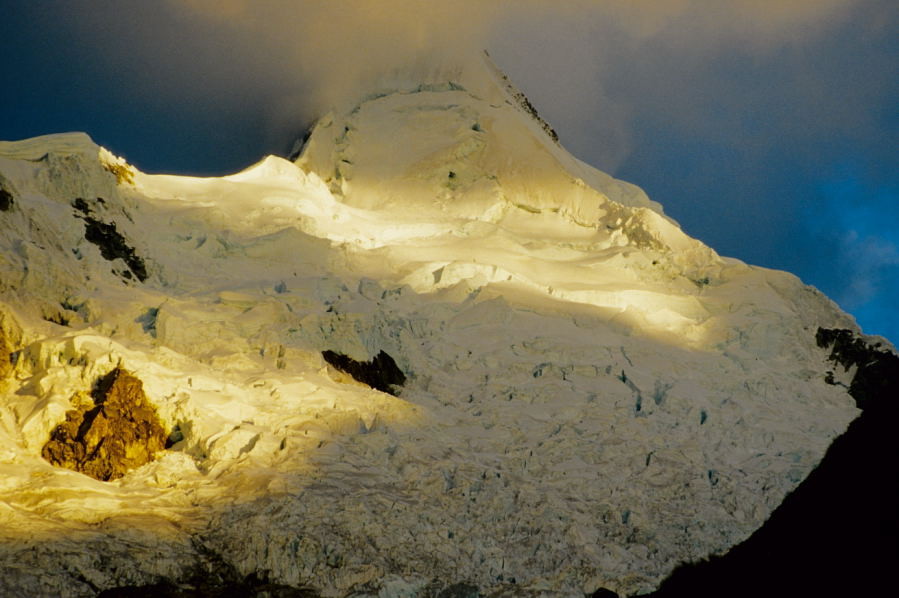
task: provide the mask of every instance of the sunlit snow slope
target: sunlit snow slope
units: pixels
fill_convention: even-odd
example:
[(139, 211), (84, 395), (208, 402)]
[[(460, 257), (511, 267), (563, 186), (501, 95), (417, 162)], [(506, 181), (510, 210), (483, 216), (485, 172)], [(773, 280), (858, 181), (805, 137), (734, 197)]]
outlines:
[[(677, 563), (724, 551), (750, 534), (819, 461), (828, 445), (858, 413), (844, 387), (825, 383), (826, 353), (814, 345), (817, 327), (858, 329), (832, 302), (793, 276), (725, 259), (683, 233), (642, 191), (579, 162), (565, 151), (501, 74), (490, 66), (474, 75), (381, 91), (319, 119), (295, 162), (271, 156), (233, 176), (207, 179), (141, 174), (79, 133), (0, 143), (0, 185), (10, 199), (0, 215), (0, 329), (11, 354), (0, 392), (0, 594), (90, 596), (104, 589), (184, 580), (215, 563), (280, 584), (311, 587), (324, 595), (412, 596), (463, 580), (490, 591), (577, 596), (603, 587), (625, 594), (651, 590)], [(41, 448), (80, 392), (119, 364), (139, 377), (175, 442), (160, 458), (111, 483), (52, 466), (41, 458)], [(394, 358), (408, 379), (396, 397), (368, 388), (324, 363), (323, 349), (365, 361), (383, 350)], [(110, 260), (86, 232), (112, 223), (128, 247)]]

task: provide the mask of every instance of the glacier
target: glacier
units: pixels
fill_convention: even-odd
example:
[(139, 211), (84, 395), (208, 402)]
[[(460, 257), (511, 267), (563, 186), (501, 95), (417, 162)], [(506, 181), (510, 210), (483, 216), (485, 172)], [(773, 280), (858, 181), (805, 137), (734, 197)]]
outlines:
[[(428, 596), (469, 585), (495, 596), (582, 596), (603, 588), (625, 595), (651, 591), (679, 564), (722, 553), (747, 538), (807, 475), (860, 411), (847, 391), (854, 371), (835, 369), (814, 337), (820, 328), (859, 331), (852, 317), (793, 275), (724, 258), (688, 235), (639, 189), (574, 159), (511, 83), (488, 60), (477, 69), (380, 90), (320, 117), (292, 161), (271, 155), (234, 176), (202, 178), (143, 173), (79, 132), (0, 143), (0, 343), (11, 358), (0, 372), (0, 588), (7, 595), (90, 596), (116, 588), (250, 579), (327, 596)], [(135, 373), (170, 433), (171, 446), (155, 460), (110, 483), (44, 462), (40, 450), (75, 399), (117, 366)], [(323, 359), (327, 350), (363, 362), (385, 352), (406, 377), (394, 396), (362, 384)]]

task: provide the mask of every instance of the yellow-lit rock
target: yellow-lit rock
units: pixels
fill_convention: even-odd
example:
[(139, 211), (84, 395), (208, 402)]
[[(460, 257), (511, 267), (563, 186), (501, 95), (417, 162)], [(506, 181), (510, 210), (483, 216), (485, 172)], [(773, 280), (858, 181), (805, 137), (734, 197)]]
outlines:
[(0, 329), (0, 380), (4, 379), (9, 375), (13, 368), (11, 356), (14, 350), (11, 343), (4, 333), (2, 329)]
[(15, 321), (0, 307), (0, 382), (8, 377), (14, 368), (14, 360), (13, 356), (21, 340), (21, 331)]
[(155, 410), (144, 393), (142, 382), (128, 371), (117, 367), (101, 379), (92, 395), (93, 401), (84, 401), (82, 405), (66, 413), (66, 420), (55, 428), (42, 450), (42, 456), (53, 465), (69, 468), (103, 481), (115, 480), (131, 470), (152, 461), (157, 453), (165, 448), (167, 434)]

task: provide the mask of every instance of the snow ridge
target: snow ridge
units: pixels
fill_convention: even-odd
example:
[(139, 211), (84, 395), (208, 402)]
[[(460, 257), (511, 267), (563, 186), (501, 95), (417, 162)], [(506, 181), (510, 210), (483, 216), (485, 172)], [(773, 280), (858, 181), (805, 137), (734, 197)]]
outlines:
[(488, 52), (484, 50), (484, 60), (492, 72), (501, 79), (503, 86), (508, 94), (512, 97), (521, 109), (539, 123), (541, 127), (546, 133), (555, 143), (559, 144), (559, 137), (555, 130), (541, 117), (528, 99), (499, 68), (491, 59)]

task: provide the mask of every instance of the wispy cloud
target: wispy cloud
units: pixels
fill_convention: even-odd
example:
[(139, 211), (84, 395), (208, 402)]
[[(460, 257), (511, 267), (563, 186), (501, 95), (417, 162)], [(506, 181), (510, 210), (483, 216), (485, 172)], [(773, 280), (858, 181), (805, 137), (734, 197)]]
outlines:
[[(538, 96), (532, 99), (550, 109), (562, 129), (571, 131), (568, 142), (578, 152), (589, 145), (600, 149), (604, 168), (614, 168), (631, 149), (631, 123), (635, 115), (628, 98), (610, 88), (610, 78), (627, 66), (620, 63), (637, 48), (652, 46), (667, 54), (678, 54), (687, 77), (724, 48), (736, 48), (754, 55), (819, 36), (861, 0), (731, 0), (573, 0), (549, 3), (536, 0), (457, 0), (449, 3), (418, 0), (348, 0), (334, 3), (309, 0), (169, 0), (164, 4), (153, 3), (75, 0), (64, 5), (63, 11), (87, 41), (106, 50), (99, 55), (137, 93), (163, 100), (175, 98), (206, 104), (205, 110), (244, 110), (266, 115), (274, 135), (325, 111), (330, 106), (353, 98), (390, 77), (419, 76), (462, 62), (483, 48), (495, 49), (502, 65)], [(643, 61), (644, 77), (664, 76), (668, 64)], [(689, 104), (683, 105), (684, 116), (692, 118)]]
[(824, 279), (827, 292), (844, 308), (854, 313), (864, 329), (899, 339), (899, 318), (895, 317), (895, 301), (899, 294), (899, 210), (896, 205), (899, 200), (899, 189), (873, 186), (854, 169), (844, 165), (825, 183), (821, 185), (817, 200), (806, 207), (804, 214), (807, 224), (806, 239), (799, 239), (799, 245), (814, 245), (821, 249), (817, 256), (823, 260), (822, 272), (830, 275)]

